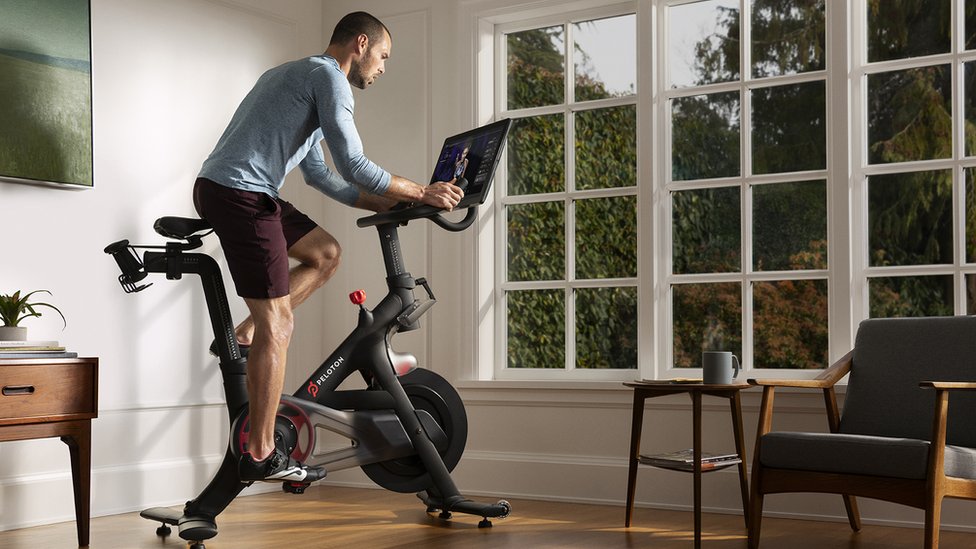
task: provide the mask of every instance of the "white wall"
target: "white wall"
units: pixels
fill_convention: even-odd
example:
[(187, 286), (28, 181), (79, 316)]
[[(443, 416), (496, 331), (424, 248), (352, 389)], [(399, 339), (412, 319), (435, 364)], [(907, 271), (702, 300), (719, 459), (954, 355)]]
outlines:
[[(99, 417), (93, 423), (93, 512), (95, 516), (140, 509), (148, 505), (183, 503), (205, 485), (226, 447), (226, 422), (217, 364), (205, 351), (212, 338), (198, 278), (192, 275), (177, 283), (154, 276), (155, 285), (140, 294), (124, 295), (117, 282), (118, 269), (102, 248), (125, 237), (134, 243), (158, 244), (164, 240), (152, 232), (152, 220), (163, 215), (193, 215), (190, 193), (195, 174), (243, 96), (263, 70), (286, 60), (322, 52), (320, 0), (284, 0), (271, 3), (254, 0), (92, 0), (92, 42), (95, 184), (92, 190), (74, 191), (0, 182), (0, 233), (5, 237), (0, 264), (0, 290), (45, 288), (68, 319), (65, 331), (51, 315), (27, 323), (31, 339), (61, 339), (71, 351), (100, 358)], [(74, 518), (67, 446), (55, 439), (0, 444), (0, 530)], [(320, 217), (322, 199), (299, 182), (291, 182), (285, 194), (315, 217)], [(297, 357), (310, 339), (307, 328), (296, 335)], [(240, 317), (243, 303), (234, 299), (234, 313)], [(311, 304), (308, 310), (318, 317), (318, 305)], [(215, 240), (206, 249), (216, 251)]]

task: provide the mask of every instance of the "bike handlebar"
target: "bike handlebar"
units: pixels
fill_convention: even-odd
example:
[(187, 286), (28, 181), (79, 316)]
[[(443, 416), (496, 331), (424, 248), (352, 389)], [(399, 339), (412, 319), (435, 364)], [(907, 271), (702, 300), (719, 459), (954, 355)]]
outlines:
[[(466, 207), (467, 212), (464, 218), (456, 222), (450, 221), (443, 217), (444, 210), (430, 205), (413, 205), (401, 204), (390, 210), (358, 219), (357, 226), (362, 228), (372, 226), (391, 224), (405, 224), (409, 221), (417, 219), (429, 219), (443, 229), (453, 232), (459, 232), (468, 228), (476, 220), (478, 201)], [(462, 178), (456, 183), (463, 188), (467, 187), (467, 182)]]
[(378, 213), (357, 220), (357, 226), (361, 228), (372, 226), (391, 224), (405, 224), (409, 221), (417, 219), (429, 219), (440, 227), (453, 232), (459, 232), (468, 228), (475, 220), (477, 216), (477, 205), (469, 207), (465, 217), (459, 221), (453, 222), (446, 219), (441, 215), (445, 210), (431, 206), (420, 205)]
[(477, 207), (475, 206), (469, 208), (464, 218), (459, 221), (455, 222), (450, 221), (438, 214), (430, 218), (437, 225), (446, 230), (453, 232), (459, 232), (464, 230), (471, 226), (477, 217)]

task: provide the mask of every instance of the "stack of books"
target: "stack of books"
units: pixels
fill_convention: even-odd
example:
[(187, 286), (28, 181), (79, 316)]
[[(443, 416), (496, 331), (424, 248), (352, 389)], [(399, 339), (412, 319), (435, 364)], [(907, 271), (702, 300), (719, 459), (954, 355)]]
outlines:
[(25, 340), (27, 341), (0, 341), (0, 358), (73, 358), (77, 357), (77, 353), (69, 352), (57, 341)]
[[(689, 471), (694, 471), (693, 449), (686, 449), (670, 453), (650, 455), (640, 455), (638, 459), (640, 463), (662, 468)], [(702, 451), (701, 458), (701, 467), (704, 471), (722, 468), (741, 463), (740, 455), (734, 453), (728, 454), (714, 454)]]

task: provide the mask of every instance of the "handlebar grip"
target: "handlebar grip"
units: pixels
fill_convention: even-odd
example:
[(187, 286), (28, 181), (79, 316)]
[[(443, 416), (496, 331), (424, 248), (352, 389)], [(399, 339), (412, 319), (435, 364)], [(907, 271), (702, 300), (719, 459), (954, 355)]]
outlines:
[(129, 293), (140, 291), (152, 284), (137, 286), (136, 284), (145, 278), (148, 274), (144, 269), (143, 263), (131, 248), (128, 240), (121, 240), (108, 245), (103, 251), (112, 256), (119, 266), (121, 273), (119, 277), (119, 281), (125, 291)]
[(113, 255), (129, 247), (129, 241), (126, 239), (124, 239), (110, 244), (103, 249), (104, 253)]
[(477, 206), (469, 208), (464, 218), (456, 222), (449, 221), (440, 214), (435, 215), (430, 218), (437, 225), (446, 230), (453, 232), (459, 232), (464, 230), (471, 226), (477, 217)]

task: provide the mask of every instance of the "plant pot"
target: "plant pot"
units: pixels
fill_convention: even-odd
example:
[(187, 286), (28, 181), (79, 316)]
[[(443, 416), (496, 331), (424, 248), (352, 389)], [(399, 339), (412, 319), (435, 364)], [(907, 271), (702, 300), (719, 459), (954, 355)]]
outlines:
[(0, 326), (0, 341), (25, 341), (27, 338), (27, 328), (20, 326)]

